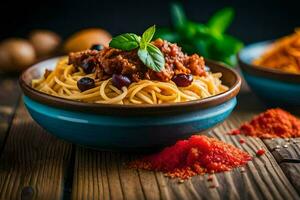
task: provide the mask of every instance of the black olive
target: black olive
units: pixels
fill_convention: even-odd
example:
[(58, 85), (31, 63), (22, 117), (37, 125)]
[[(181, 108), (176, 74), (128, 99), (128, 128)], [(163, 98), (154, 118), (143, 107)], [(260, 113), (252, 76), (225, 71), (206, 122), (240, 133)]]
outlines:
[(113, 73), (112, 80), (113, 85), (119, 89), (122, 89), (123, 85), (124, 86), (128, 87), (130, 85), (131, 81), (128, 77), (122, 75), (114, 74)]
[(186, 87), (190, 85), (193, 81), (193, 76), (189, 74), (179, 74), (175, 75), (172, 79), (173, 83), (174, 81), (176, 85), (180, 87)]
[(83, 60), (83, 61), (81, 66), (85, 73), (88, 74), (93, 73), (95, 70), (96, 66), (95, 62), (94, 62), (90, 59), (87, 59)]
[(77, 86), (81, 92), (91, 89), (95, 87), (95, 83), (94, 79), (88, 77), (85, 77), (81, 78), (81, 79), (77, 81)]
[(100, 51), (104, 49), (104, 46), (100, 44), (95, 44), (93, 45), (92, 45), (90, 49), (93, 50), (95, 50)]

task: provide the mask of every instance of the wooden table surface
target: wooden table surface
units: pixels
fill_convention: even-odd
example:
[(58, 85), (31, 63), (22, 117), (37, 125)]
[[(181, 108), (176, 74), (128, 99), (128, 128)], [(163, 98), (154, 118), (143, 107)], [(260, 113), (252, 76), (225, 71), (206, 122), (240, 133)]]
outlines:
[[(266, 109), (260, 101), (248, 89), (243, 89), (238, 97), (238, 105), (232, 115), (225, 122), (206, 134), (218, 138), (246, 151), (254, 157), (244, 169), (238, 168), (228, 172), (213, 175), (213, 181), (207, 181), (208, 175), (194, 177), (183, 183), (164, 177), (162, 173), (128, 169), (124, 163), (135, 158), (136, 155), (120, 153), (104, 152), (88, 149), (63, 141), (49, 134), (31, 119), (23, 104), (20, 90), (16, 78), (0, 76), (0, 200), (13, 199), (119, 199), (139, 200), (146, 199), (261, 199), (300, 199), (300, 138), (289, 141), (283, 139), (263, 140), (256, 138), (241, 136), (233, 136), (226, 134), (232, 129), (238, 127), (241, 123)], [(266, 154), (260, 157), (255, 157), (255, 152), (261, 148), (266, 149)], [(300, 109), (293, 109), (292, 113), (300, 116)], [(238, 143), (240, 138), (244, 138), (247, 142), (243, 144)], [(282, 148), (276, 150), (275, 146), (279, 144)], [(213, 183), (218, 187), (212, 187)]]

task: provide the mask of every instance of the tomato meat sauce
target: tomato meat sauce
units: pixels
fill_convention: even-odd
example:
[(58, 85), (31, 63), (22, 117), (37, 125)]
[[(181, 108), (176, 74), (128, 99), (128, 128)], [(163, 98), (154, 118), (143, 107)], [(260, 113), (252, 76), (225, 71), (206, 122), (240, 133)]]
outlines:
[(196, 54), (190, 55), (190, 56), (182, 52), (181, 48), (177, 44), (173, 44), (165, 40), (157, 39), (151, 42), (154, 45), (163, 53), (165, 60), (165, 65), (163, 71), (157, 72), (145, 66), (139, 58), (136, 49), (129, 51), (125, 51), (109, 47), (105, 47), (100, 51), (92, 49), (80, 52), (70, 53), (69, 56), (69, 64), (73, 64), (74, 66), (83, 68), (86, 73), (95, 73), (98, 80), (105, 80), (109, 78), (114, 74), (120, 74), (127, 77), (134, 82), (145, 79), (166, 82), (170, 81), (175, 75), (187, 75), (206, 76), (205, 65), (204, 58)]
[(186, 140), (179, 141), (173, 146), (165, 148), (159, 153), (144, 157), (129, 163), (129, 167), (133, 168), (149, 170), (160, 171), (164, 172), (166, 176), (173, 178), (187, 179), (192, 176), (201, 174), (228, 171), (234, 168), (245, 165), (252, 158), (249, 154), (229, 144), (227, 144), (217, 139), (204, 136), (195, 135)]

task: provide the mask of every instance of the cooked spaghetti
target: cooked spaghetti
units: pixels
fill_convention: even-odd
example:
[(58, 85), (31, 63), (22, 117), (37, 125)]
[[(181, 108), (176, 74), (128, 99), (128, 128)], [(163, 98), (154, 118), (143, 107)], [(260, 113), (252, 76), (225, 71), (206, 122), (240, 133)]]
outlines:
[(254, 60), (253, 64), (264, 67), (271, 68), (283, 71), (284, 72), (296, 74), (300, 74), (300, 29), (297, 29), (294, 34), (281, 38), (273, 43), (267, 51), (259, 58), (255, 60)]
[[(33, 88), (48, 94), (68, 99), (86, 102), (113, 104), (157, 104), (177, 102), (182, 102), (200, 99), (216, 95), (229, 89), (222, 84), (220, 79), (222, 75), (221, 73), (213, 73), (205, 71), (203, 58), (198, 56), (193, 55), (194, 57), (183, 54), (178, 46), (164, 41), (160, 40), (154, 42), (158, 47), (157, 43), (162, 43), (161, 49), (166, 59), (166, 69), (162, 72), (155, 72), (144, 68), (136, 58), (136, 52), (126, 52), (110, 48), (105, 48), (101, 51), (89, 50), (83, 52), (71, 53), (68, 58), (61, 58), (53, 71), (46, 70), (44, 76), (39, 79), (32, 80), (32, 84)], [(114, 74), (120, 74), (130, 80), (130, 84), (121, 86), (114, 84)], [(94, 86), (85, 90), (80, 89), (78, 82), (84, 77), (94, 81)], [(193, 80), (177, 79), (185, 83), (191, 81), (182, 88), (182, 83), (178, 85), (174, 77), (182, 75), (191, 75), (193, 70)], [(88, 62), (96, 68), (88, 71), (85, 65)], [(171, 56), (164, 50), (172, 48), (175, 52), (171, 52)], [(134, 69), (139, 68), (139, 70)]]

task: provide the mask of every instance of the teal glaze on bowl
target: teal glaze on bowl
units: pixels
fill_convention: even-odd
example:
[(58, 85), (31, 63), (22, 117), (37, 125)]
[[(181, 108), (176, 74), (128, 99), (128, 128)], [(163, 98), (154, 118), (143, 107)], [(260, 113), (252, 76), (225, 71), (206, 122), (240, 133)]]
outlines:
[(263, 41), (265, 42), (260, 42), (248, 45), (242, 49), (239, 53), (239, 59), (244, 62), (250, 65), (252, 65), (253, 60), (261, 56), (266, 50), (271, 43), (271, 41)]
[(291, 107), (300, 106), (300, 75), (290, 74), (261, 67), (257, 67), (252, 64), (253, 60), (261, 56), (265, 51), (271, 43), (271, 41), (266, 41), (253, 44), (247, 46), (239, 52), (238, 58), (239, 62), (239, 65), (242, 70), (243, 76), (253, 92), (262, 100), (268, 105), (274, 107)]
[(285, 83), (285, 82), (264, 78), (258, 76), (254, 76), (246, 72), (242, 72), (245, 79), (250, 87), (267, 105), (274, 106), (300, 106), (300, 85), (298, 84)]
[(230, 114), (234, 108), (237, 102), (235, 97), (219, 105), (199, 110), (195, 110), (172, 116), (158, 116), (154, 117), (150, 116), (135, 116), (129, 117), (102, 115), (65, 110), (60, 109), (39, 103), (24, 95), (24, 103), (32, 117), (35, 121), (52, 134), (67, 141), (81, 145), (99, 149), (114, 150), (139, 150), (147, 148), (158, 148), (173, 144), (180, 139), (187, 138), (193, 134), (201, 132), (206, 130), (225, 120)]

